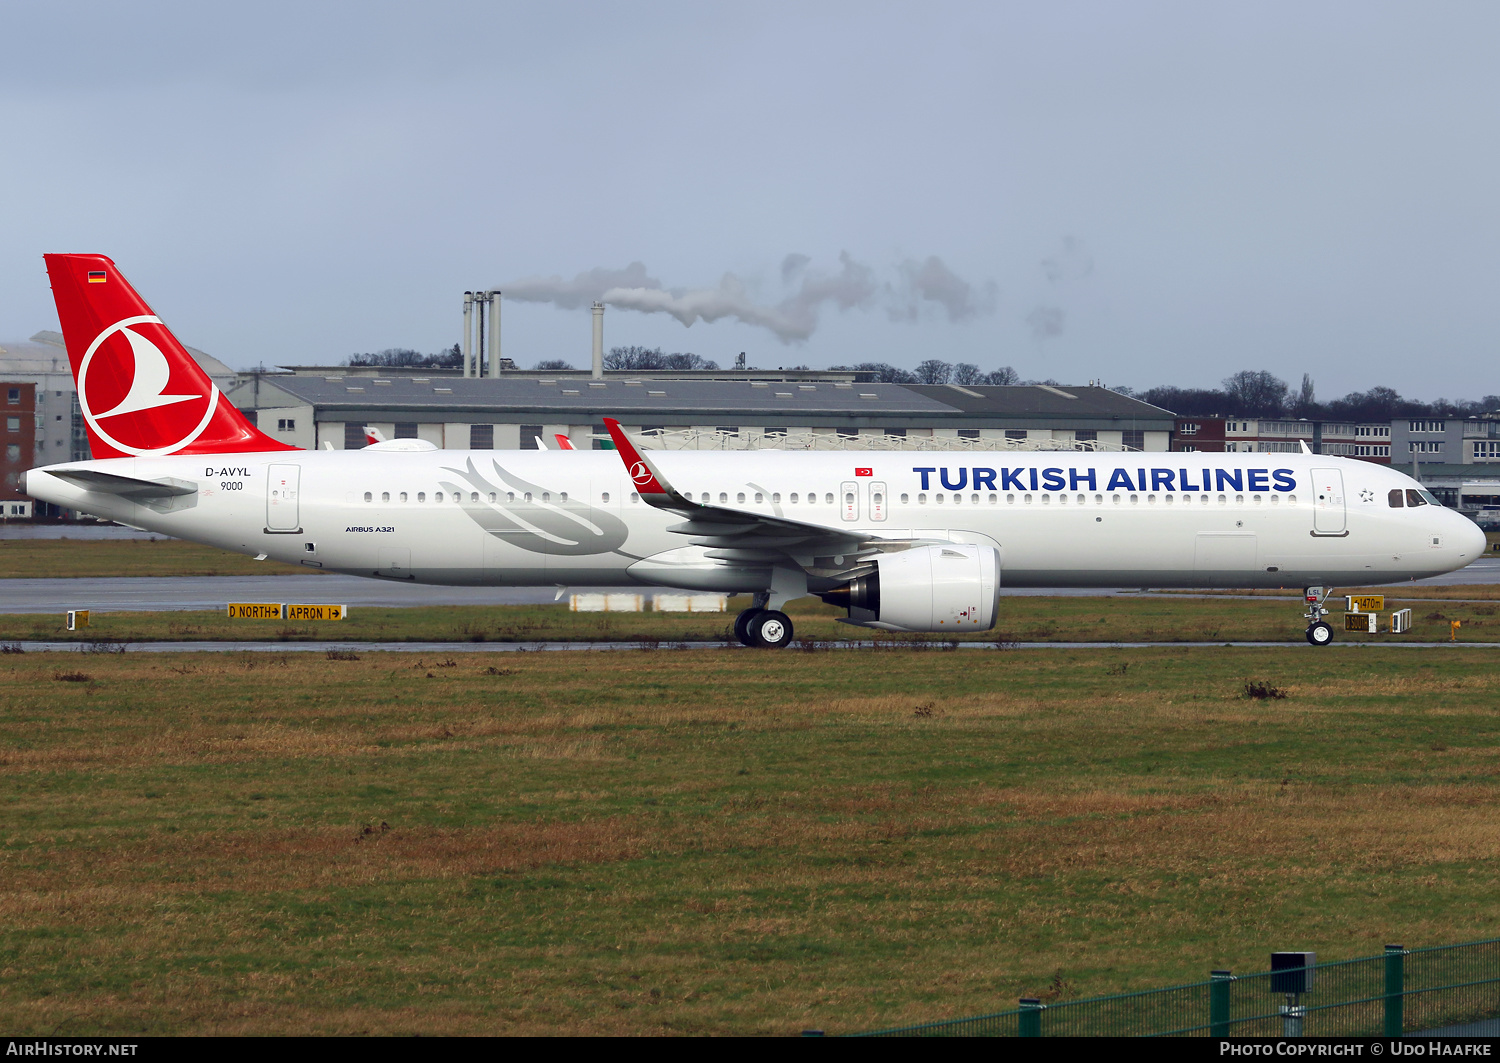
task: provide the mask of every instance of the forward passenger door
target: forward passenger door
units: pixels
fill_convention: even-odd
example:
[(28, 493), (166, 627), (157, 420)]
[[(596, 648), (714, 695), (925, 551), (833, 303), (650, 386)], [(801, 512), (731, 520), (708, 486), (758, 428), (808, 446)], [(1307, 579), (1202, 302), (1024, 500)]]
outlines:
[(1342, 471), (1337, 469), (1314, 469), (1310, 472), (1313, 479), (1314, 527), (1313, 532), (1317, 535), (1341, 535), (1346, 533), (1346, 513)]

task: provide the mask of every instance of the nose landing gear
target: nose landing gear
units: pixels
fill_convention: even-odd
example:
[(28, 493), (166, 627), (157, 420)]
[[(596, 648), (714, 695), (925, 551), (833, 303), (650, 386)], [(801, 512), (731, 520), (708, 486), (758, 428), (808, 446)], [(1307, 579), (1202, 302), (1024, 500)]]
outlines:
[(1321, 619), (1327, 611), (1323, 606), (1332, 588), (1317, 586), (1305, 588), (1305, 600), (1308, 604), (1308, 612), (1303, 615), (1310, 621), (1305, 633), (1307, 641), (1313, 646), (1326, 646), (1333, 641), (1333, 628)]

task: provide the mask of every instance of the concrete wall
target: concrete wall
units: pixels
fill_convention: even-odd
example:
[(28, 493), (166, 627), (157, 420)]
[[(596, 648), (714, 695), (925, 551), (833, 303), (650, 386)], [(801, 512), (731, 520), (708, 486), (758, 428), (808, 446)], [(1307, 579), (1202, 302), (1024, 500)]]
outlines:
[[(299, 405), (264, 410), (257, 414), (257, 426), (262, 433), (280, 442), (306, 449), (316, 449), (320, 444), (318, 437), (318, 427), (314, 421), (314, 409), (309, 405)], [(291, 422), (292, 428), (281, 428), (282, 422)], [(342, 430), (339, 439), (335, 443), (336, 448), (342, 445)]]

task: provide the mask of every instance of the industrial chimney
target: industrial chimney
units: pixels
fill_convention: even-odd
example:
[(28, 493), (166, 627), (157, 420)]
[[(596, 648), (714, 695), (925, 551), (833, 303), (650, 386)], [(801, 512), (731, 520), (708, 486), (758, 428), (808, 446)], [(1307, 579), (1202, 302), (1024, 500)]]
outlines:
[(463, 339), (461, 351), (462, 355), (463, 376), (467, 378), (474, 375), (471, 371), (472, 342), (471, 338), (473, 329), (474, 292), (466, 291), (464, 295), (463, 314)]
[(592, 377), (597, 380), (602, 380), (604, 367), (603, 354), (603, 324), (604, 304), (596, 301), (592, 305), (593, 327), (592, 368)]
[(488, 292), (488, 355), (489, 359), (488, 376), (492, 378), (500, 378), (502, 369), (500, 328), (501, 322), (501, 292), (497, 290)]

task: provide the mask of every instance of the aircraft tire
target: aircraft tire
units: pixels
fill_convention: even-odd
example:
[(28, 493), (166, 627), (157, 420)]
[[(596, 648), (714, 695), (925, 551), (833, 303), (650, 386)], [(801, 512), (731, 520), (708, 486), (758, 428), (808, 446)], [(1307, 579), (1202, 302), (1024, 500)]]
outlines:
[(1333, 630), (1329, 624), (1320, 621), (1308, 627), (1306, 631), (1307, 642), (1315, 646), (1327, 646), (1333, 641)]
[(750, 624), (754, 617), (764, 611), (753, 607), (741, 611), (736, 617), (734, 623), (734, 633), (737, 640), (747, 647), (757, 646), (750, 633)]
[(794, 632), (792, 623), (787, 615), (777, 610), (766, 610), (758, 613), (750, 620), (749, 632), (755, 646), (770, 649), (781, 649), (790, 644), (793, 638)]

